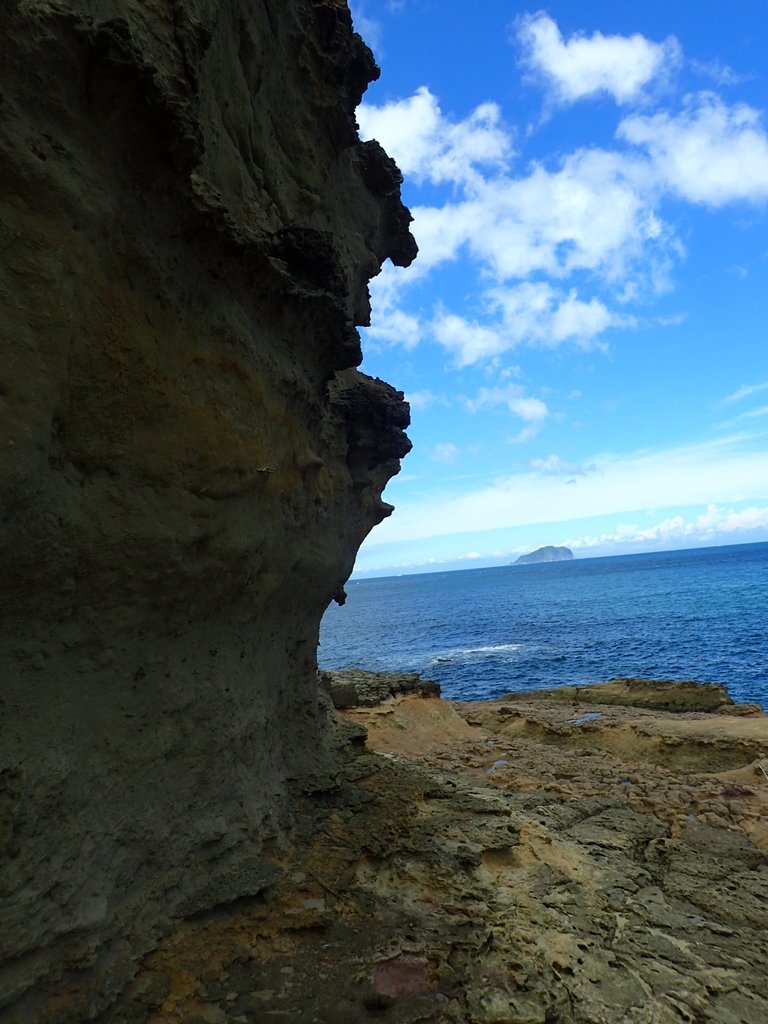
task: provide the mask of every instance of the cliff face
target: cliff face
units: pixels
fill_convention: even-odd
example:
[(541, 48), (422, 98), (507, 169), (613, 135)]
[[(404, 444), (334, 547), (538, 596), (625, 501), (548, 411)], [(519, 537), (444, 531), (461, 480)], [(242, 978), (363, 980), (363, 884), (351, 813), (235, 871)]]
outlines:
[(2, 720), (0, 744), (0, 1017), (12, 1020), (89, 1020), (109, 1005), (168, 923), (263, 889), (266, 857), (291, 828), (290, 792), (328, 786), (333, 771), (325, 710), (316, 693), (315, 656), (320, 616), (349, 573), (362, 538), (389, 510), (380, 493), (409, 447), (402, 395), (352, 369), (361, 361), (356, 325), (368, 321), (367, 283), (387, 257), (404, 266), (416, 255), (396, 169), (377, 145), (358, 142), (353, 111), (377, 70), (342, 0), (3, 1), (0, 55), (0, 418)]

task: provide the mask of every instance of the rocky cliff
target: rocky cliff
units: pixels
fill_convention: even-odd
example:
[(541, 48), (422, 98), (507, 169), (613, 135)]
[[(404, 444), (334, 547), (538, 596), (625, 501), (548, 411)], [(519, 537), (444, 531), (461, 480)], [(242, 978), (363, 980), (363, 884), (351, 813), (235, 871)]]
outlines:
[(360, 374), (358, 326), (369, 318), (367, 283), (387, 257), (404, 266), (416, 255), (396, 168), (376, 143), (359, 143), (353, 112), (377, 67), (352, 27), (345, 0), (0, 0), (0, 418), (2, 720), (0, 746), (0, 1019), (18, 1022), (118, 1020), (114, 1006), (140, 960), (170, 925), (264, 890), (276, 853), (291, 839), (293, 799), (330, 785), (334, 772), (325, 707), (316, 687), (315, 658), (319, 617), (346, 580), (363, 536), (390, 511), (380, 493), (408, 448), (403, 395)]

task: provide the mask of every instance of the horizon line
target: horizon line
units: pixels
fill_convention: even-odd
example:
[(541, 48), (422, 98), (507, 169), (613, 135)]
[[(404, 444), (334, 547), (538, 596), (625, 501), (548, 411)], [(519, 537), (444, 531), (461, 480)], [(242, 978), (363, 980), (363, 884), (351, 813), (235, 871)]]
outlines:
[[(392, 572), (374, 569), (361, 571), (366, 575), (357, 575), (354, 569), (347, 582), (362, 582), (368, 579), (389, 579), (409, 576), (439, 574), (451, 572), (469, 572), (481, 569), (509, 568), (514, 567), (525, 568), (602, 559), (640, 557), (657, 554), (671, 554), (741, 547), (768, 546), (768, 540), (760, 541), (742, 541), (730, 543), (707, 545), (701, 545), (679, 548), (659, 548), (642, 551), (618, 552), (612, 554), (579, 556), (572, 552), (572, 558), (530, 563), (501, 562), (480, 566), (467, 566), (452, 568), (443, 568), (435, 567), (402, 572)], [(443, 564), (447, 566), (453, 564), (449, 558)], [(482, 555), (477, 561), (483, 561)]]

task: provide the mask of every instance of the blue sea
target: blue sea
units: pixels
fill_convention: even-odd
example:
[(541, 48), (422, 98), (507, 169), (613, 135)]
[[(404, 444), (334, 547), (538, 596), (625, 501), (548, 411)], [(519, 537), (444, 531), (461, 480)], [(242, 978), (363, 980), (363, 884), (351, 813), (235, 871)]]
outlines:
[(319, 661), (322, 668), (357, 667), (381, 671), (413, 671), (441, 683), (444, 697), (467, 700), (491, 698), (513, 691), (636, 676), (724, 683), (735, 700), (760, 703), (768, 709), (768, 543), (618, 556), (349, 581), (346, 605), (330, 607), (322, 622)]

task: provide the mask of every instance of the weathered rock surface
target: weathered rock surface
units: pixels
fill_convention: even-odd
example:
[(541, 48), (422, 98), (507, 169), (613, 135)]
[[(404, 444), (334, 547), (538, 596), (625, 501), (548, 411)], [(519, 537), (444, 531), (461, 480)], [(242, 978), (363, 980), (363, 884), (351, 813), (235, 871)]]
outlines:
[(124, 0), (2, 0), (0, 60), (0, 503), (2, 514), (0, 625), (0, 1018), (16, 1021), (110, 1020), (113, 1002), (171, 922), (261, 891), (267, 882), (266, 853), (282, 847), (293, 825), (292, 793), (329, 786), (336, 770), (328, 739), (327, 700), (317, 693), (315, 652), (321, 612), (344, 584), (363, 536), (390, 510), (380, 493), (409, 447), (402, 394), (359, 373), (358, 325), (369, 319), (367, 283), (387, 257), (406, 265), (415, 255), (397, 169), (376, 143), (358, 142), (353, 111), (377, 70), (340, 0)]
[(599, 682), (584, 686), (570, 686), (507, 694), (504, 699), (508, 701), (559, 701), (575, 704), (592, 704), (617, 705), (673, 712), (694, 711), (711, 711), (722, 709), (724, 713), (737, 708), (756, 707), (752, 705), (734, 705), (726, 687), (721, 684), (694, 681), (654, 680), (642, 678), (617, 678), (604, 682)]
[[(183, 924), (144, 961), (115, 1022), (165, 1024), (300, 1021), (304, 1024), (359, 1024), (366, 1021), (488, 1024), (750, 1024), (768, 1019), (768, 779), (760, 768), (768, 754), (768, 717), (662, 712), (592, 703), (574, 710), (561, 702), (494, 701), (462, 705), (402, 692), (378, 705), (347, 709), (342, 716), (357, 729), (335, 792), (307, 804), (305, 830), (292, 850), (274, 856), (275, 877), (258, 898)], [(660, 761), (646, 737), (677, 738), (678, 761)], [(368, 750), (358, 742), (361, 727), (368, 731)]]
[(377, 705), (392, 696), (405, 693), (415, 693), (424, 696), (440, 696), (440, 685), (433, 681), (423, 681), (417, 673), (397, 673), (375, 672), (356, 669), (339, 670), (319, 672), (319, 683), (328, 693), (335, 708), (342, 708)]

